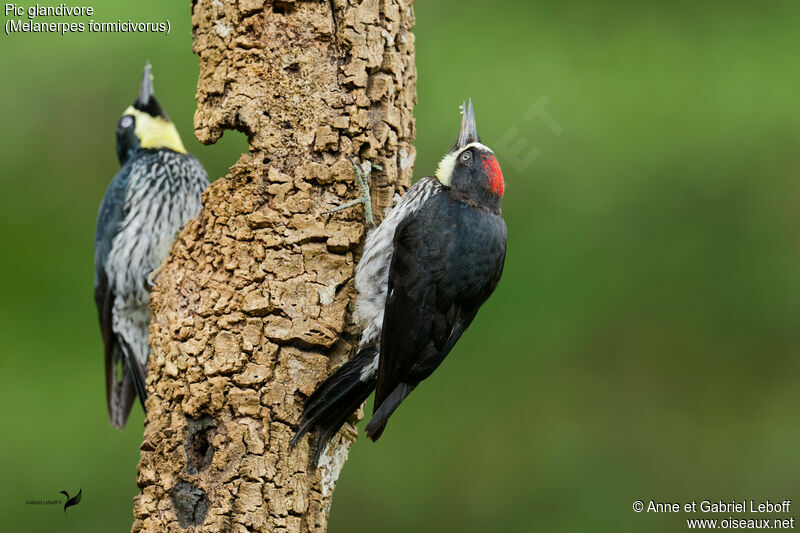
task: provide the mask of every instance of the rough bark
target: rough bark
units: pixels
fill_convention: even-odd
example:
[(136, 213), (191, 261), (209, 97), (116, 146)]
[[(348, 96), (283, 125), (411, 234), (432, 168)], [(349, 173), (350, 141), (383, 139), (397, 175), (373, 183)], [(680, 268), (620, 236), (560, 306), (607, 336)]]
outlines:
[(349, 423), (334, 440), (319, 469), (311, 468), (312, 448), (307, 437), (293, 451), (287, 448), (306, 397), (334, 368), (353, 353), (359, 331), (354, 311), (353, 270), (365, 231), (361, 207), (333, 214), (321, 212), (358, 195), (349, 155), (381, 165), (372, 174), (373, 210), (379, 220), (409, 184), (413, 162), (415, 80), (412, 0), (325, 1), (203, 0), (193, 3), (194, 51), (201, 57), (194, 131), (203, 143), (214, 143), (227, 128), (246, 133), (251, 149), (203, 194), (204, 209), (179, 235), (153, 292), (146, 424), (137, 479), (141, 492), (135, 499), (133, 531), (325, 531), (334, 484), (357, 432)]

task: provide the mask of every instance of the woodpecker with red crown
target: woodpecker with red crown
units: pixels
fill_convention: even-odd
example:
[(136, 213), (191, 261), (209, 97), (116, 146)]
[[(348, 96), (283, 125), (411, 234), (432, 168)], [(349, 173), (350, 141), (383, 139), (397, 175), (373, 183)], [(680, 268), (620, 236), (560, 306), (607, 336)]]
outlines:
[[(481, 143), (477, 133), (471, 99), (468, 105), (462, 105), (462, 121), (458, 141), (440, 163), (435, 177), (423, 178), (410, 188), (379, 226), (368, 233), (362, 258), (356, 268), (355, 283), (358, 294), (357, 308), (364, 327), (357, 353), (317, 388), (307, 401), (292, 446), (309, 431), (319, 431), (315, 461), (317, 465), (329, 441), (372, 392), (376, 391), (373, 415), (366, 427), (367, 436), (374, 441), (380, 437), (391, 415), (408, 394), (437, 368), (475, 317), (480, 307), (492, 293), (501, 277), (506, 251), (506, 225), (500, 213), (505, 181), (493, 151)], [(371, 215), (368, 184), (362, 170), (354, 164), (363, 197), (342, 207), (364, 202), (369, 224)]]

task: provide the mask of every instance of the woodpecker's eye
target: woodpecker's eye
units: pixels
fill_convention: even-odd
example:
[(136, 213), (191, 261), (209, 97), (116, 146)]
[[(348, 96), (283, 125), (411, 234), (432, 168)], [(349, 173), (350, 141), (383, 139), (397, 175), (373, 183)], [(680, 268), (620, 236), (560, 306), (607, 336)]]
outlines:
[(461, 154), (459, 158), (461, 163), (465, 164), (469, 163), (472, 157), (472, 155), (470, 151), (466, 151)]
[(126, 115), (121, 118), (121, 119), (119, 123), (119, 127), (125, 129), (132, 127), (134, 123), (134, 119), (131, 115)]

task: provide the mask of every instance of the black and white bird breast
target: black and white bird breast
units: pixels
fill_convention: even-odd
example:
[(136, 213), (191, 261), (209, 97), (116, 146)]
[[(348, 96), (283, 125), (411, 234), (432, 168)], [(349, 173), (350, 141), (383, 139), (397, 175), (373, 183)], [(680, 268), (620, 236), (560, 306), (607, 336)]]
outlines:
[(135, 294), (140, 302), (147, 302), (149, 298), (144, 282), (147, 276), (162, 263), (168, 254), (175, 235), (187, 221), (197, 215), (201, 208), (201, 194), (209, 184), (204, 167), (192, 156), (165, 150), (144, 153), (132, 161), (124, 200), (122, 221), (112, 243), (107, 269), (117, 294)]

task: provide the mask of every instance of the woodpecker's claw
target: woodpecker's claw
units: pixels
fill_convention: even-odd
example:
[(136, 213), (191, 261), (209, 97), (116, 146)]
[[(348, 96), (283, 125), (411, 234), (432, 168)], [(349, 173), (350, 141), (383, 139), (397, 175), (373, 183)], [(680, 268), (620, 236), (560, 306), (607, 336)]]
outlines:
[(369, 185), (369, 179), (372, 168), (381, 169), (380, 165), (375, 165), (368, 161), (364, 162), (365, 169), (358, 165), (352, 157), (349, 157), (355, 171), (359, 190), (361, 196), (354, 200), (345, 203), (322, 213), (327, 214), (343, 210), (359, 204), (364, 204), (365, 219), (368, 225), (372, 226), (374, 222), (372, 211), (371, 197)]
[(152, 290), (155, 286), (156, 280), (160, 275), (166, 263), (166, 259), (159, 267), (146, 276), (144, 283), (145, 288), (148, 292)]

